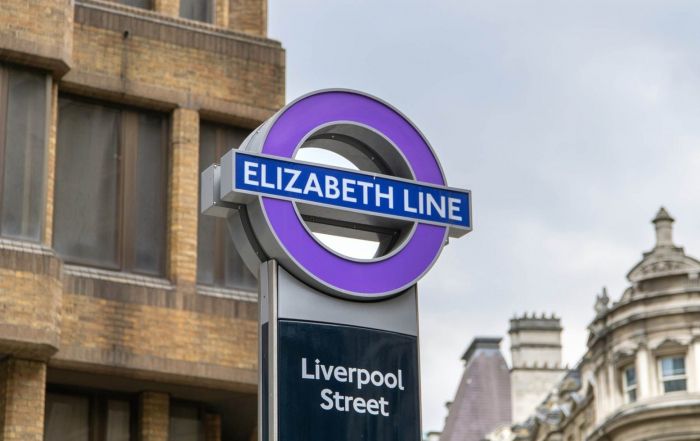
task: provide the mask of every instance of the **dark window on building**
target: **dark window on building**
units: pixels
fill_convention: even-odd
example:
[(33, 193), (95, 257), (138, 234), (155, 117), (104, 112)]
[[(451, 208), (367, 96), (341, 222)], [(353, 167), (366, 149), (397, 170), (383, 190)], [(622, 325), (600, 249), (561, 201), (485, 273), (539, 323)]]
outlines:
[(625, 399), (627, 403), (632, 403), (636, 402), (637, 398), (637, 389), (638, 389), (636, 369), (635, 366), (630, 366), (624, 370), (624, 382), (623, 386), (625, 395)]
[(39, 73), (0, 66), (0, 236), (40, 242), (42, 235), (43, 217), (45, 201), (45, 164), (50, 96), (50, 81), (47, 75)]
[(660, 359), (659, 363), (660, 371), (660, 378), (664, 389), (664, 393), (679, 391), (685, 391), (687, 388), (687, 380), (684, 356), (674, 356)]
[(56, 391), (51, 388), (46, 392), (44, 441), (128, 441), (135, 440), (136, 422), (136, 406), (133, 397), (126, 395), (114, 395), (109, 393), (95, 392), (66, 392), (62, 390)]
[(167, 195), (167, 120), (164, 115), (114, 107), (61, 97), (59, 102), (56, 166), (54, 235), (54, 247), (61, 256), (70, 262), (151, 275), (164, 274), (165, 258)]
[(202, 422), (202, 409), (198, 404), (175, 401), (170, 401), (170, 408), (169, 435), (169, 441), (200, 441), (204, 439), (204, 428)]
[(180, 17), (209, 23), (214, 23), (214, 0), (180, 0)]
[[(247, 290), (255, 290), (258, 285), (255, 276), (247, 269), (235, 247), (228, 231), (226, 220), (200, 214), (198, 224), (198, 264), (197, 277), (200, 284)], [(200, 173), (214, 163), (219, 163), (222, 156), (231, 149), (238, 148), (250, 132), (242, 129), (202, 122), (200, 128), (200, 140), (199, 169)]]
[(144, 9), (151, 9), (151, 1), (149, 0), (112, 0), (116, 2), (124, 4), (124, 5), (136, 7)]

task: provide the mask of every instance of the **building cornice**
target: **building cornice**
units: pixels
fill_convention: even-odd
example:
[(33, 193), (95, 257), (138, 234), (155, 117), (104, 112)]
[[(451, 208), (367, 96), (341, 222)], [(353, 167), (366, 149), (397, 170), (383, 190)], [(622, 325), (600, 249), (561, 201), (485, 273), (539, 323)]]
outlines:
[[(697, 414), (700, 409), (700, 395), (696, 394), (688, 394), (685, 400), (678, 401), (678, 399), (671, 402), (651, 403), (647, 401), (640, 401), (629, 407), (623, 407), (600, 424), (585, 439), (585, 441), (602, 441), (607, 439), (606, 436), (612, 432), (621, 428), (627, 425), (659, 418), (666, 418), (672, 416), (676, 417), (688, 414), (688, 415)], [(668, 395), (663, 397), (667, 399)]]

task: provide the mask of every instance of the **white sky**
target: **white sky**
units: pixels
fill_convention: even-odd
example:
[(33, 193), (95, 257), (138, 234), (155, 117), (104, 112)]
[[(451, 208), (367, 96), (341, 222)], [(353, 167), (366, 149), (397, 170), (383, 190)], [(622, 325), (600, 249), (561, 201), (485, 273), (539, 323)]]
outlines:
[[(269, 35), (282, 41), (287, 51), (287, 100), (320, 88), (341, 87), (367, 91), (395, 105), (419, 126), (438, 153), (450, 185), (473, 190), (474, 232), (450, 244), (430, 274), (420, 282), (420, 301), (423, 413), (423, 430), (441, 430), (446, 413), (444, 403), (453, 398), (462, 370), (461, 355), (474, 336), (507, 334), (508, 320), (515, 313), (554, 312), (563, 319), (564, 360), (573, 365), (583, 353), (596, 292), (605, 284), (613, 301), (618, 299), (626, 285), (625, 274), (653, 244), (652, 218), (662, 203), (676, 219), (675, 240), (691, 254), (700, 257), (700, 25), (700, 1), (539, 1), (295, 0), (269, 0)], [(507, 355), (509, 343), (506, 337), (501, 347)]]

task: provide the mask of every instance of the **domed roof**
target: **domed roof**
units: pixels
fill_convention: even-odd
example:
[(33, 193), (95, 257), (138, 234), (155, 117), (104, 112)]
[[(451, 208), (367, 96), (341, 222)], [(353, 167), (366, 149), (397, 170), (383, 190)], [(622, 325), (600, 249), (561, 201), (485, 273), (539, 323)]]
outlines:
[(627, 277), (630, 282), (635, 283), (645, 280), (662, 277), (683, 274), (696, 274), (700, 273), (700, 261), (685, 255), (683, 248), (675, 246), (672, 239), (672, 224), (675, 221), (662, 206), (652, 222), (655, 226), (656, 234), (656, 244), (652, 251), (643, 254), (643, 259), (628, 273)]

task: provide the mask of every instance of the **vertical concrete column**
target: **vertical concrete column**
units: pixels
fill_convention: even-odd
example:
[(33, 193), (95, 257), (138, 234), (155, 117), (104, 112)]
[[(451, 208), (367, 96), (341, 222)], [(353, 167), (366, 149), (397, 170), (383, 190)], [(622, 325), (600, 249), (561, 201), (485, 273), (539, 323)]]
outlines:
[(172, 172), (170, 177), (169, 194), (169, 204), (170, 210), (169, 223), (169, 276), (182, 292), (194, 292), (196, 284), (197, 264), (197, 239), (198, 201), (199, 191), (198, 187), (199, 135), (199, 115), (197, 111), (189, 109), (179, 108), (174, 111), (172, 121), (171, 148)]
[(169, 394), (147, 391), (142, 393), (139, 398), (139, 413), (138, 436), (138, 441), (168, 441), (169, 435)]
[(204, 422), (205, 434), (205, 441), (221, 441), (221, 434), (222, 420), (220, 415), (212, 414), (206, 414)]
[(638, 349), (636, 354), (635, 367), (637, 371), (638, 391), (638, 399), (647, 399), (651, 397), (650, 369), (649, 362), (649, 350), (643, 346)]
[(690, 392), (700, 392), (700, 340), (696, 340), (691, 345), (689, 349), (689, 365), (687, 374), (688, 382), (688, 388)]
[(605, 412), (611, 412), (618, 407), (621, 394), (620, 389), (616, 387), (616, 369), (614, 365), (611, 360), (608, 360), (607, 367), (607, 374), (608, 402), (608, 408)]
[(607, 394), (606, 387), (607, 385), (605, 375), (605, 366), (603, 365), (598, 368), (596, 372), (596, 388), (595, 392), (596, 414), (596, 426), (605, 420), (607, 412)]
[(46, 363), (38, 361), (25, 360), (10, 358), (0, 364), (0, 438), (4, 441), (16, 440), (27, 441), (43, 441), (44, 416), (46, 381)]
[(54, 202), (55, 174), (56, 154), (57, 127), (58, 109), (58, 82), (52, 81), (50, 100), (50, 111), (48, 120), (49, 126), (49, 133), (46, 159), (47, 163), (46, 170), (46, 197), (45, 220), (44, 245), (52, 246), (52, 234), (53, 224)]
[(175, 17), (179, 17), (179, 11), (180, 5), (179, 0), (154, 0), (154, 11), (167, 15)]

